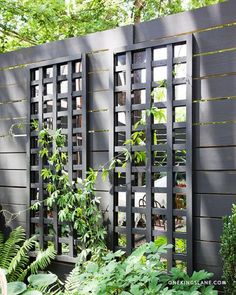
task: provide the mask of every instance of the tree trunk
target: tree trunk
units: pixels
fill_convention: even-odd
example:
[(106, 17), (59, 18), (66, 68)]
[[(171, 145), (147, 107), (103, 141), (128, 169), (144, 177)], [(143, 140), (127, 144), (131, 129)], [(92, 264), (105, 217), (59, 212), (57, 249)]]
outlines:
[(133, 8), (134, 14), (134, 23), (137, 24), (135, 23), (140, 23), (141, 19), (141, 15), (142, 11), (145, 6), (146, 2), (145, 4), (145, 0), (134, 0)]

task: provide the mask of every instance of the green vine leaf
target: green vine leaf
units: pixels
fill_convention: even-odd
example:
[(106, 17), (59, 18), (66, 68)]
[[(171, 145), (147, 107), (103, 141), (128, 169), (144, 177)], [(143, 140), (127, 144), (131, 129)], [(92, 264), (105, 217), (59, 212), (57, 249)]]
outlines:
[(109, 170), (105, 168), (103, 168), (102, 171), (102, 180), (105, 181), (106, 181), (107, 178), (109, 174)]

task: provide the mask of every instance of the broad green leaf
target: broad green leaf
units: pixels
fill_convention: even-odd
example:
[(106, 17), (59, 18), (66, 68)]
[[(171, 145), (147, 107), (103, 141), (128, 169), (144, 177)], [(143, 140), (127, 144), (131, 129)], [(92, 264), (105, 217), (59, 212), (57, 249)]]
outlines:
[(28, 282), (30, 283), (30, 285), (36, 288), (39, 287), (39, 288), (49, 286), (56, 282), (58, 279), (58, 277), (54, 274), (38, 274), (34, 275), (30, 275), (28, 278)]
[(35, 290), (30, 290), (25, 292), (24, 291), (23, 295), (42, 295), (44, 294), (39, 291)]
[(22, 294), (26, 289), (26, 284), (25, 284), (22, 282), (11, 282), (7, 284), (7, 295), (15, 295)]
[(97, 272), (98, 268), (98, 264), (97, 263), (89, 262), (86, 268), (86, 271), (90, 273), (94, 273)]
[(107, 177), (108, 177), (109, 171), (108, 169), (103, 168), (102, 171), (102, 180), (105, 181), (106, 181)]

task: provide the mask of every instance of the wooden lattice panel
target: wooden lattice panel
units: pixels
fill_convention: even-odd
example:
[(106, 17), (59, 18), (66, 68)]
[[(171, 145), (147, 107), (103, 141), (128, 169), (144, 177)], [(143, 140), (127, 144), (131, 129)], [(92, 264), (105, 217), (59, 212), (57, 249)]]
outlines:
[[(124, 167), (117, 165), (113, 177), (113, 197), (111, 204), (114, 213), (111, 225), (114, 231), (113, 247), (125, 249), (128, 254), (135, 248), (144, 242), (155, 240), (160, 242), (160, 236), (174, 247), (169, 250), (165, 258), (169, 269), (174, 265), (180, 264), (187, 267), (190, 273), (192, 268), (192, 42), (191, 38), (181, 38), (157, 43), (151, 42), (117, 50), (114, 55), (114, 145), (113, 155), (124, 162), (123, 148), (127, 148), (132, 155), (133, 160)], [(131, 144), (124, 143), (139, 132), (139, 141)], [(137, 153), (141, 156), (139, 161)]]
[[(66, 137), (66, 144), (64, 152), (67, 154), (68, 162), (67, 169), (70, 181), (85, 177), (87, 160), (86, 133), (86, 80), (85, 76), (86, 72), (86, 67), (85, 58), (80, 55), (73, 58), (63, 58), (44, 63), (37, 64), (30, 67), (29, 98), (30, 96), (29, 121), (30, 124), (34, 120), (38, 121), (39, 130), (44, 127), (49, 128), (53, 133), (60, 128)], [(44, 248), (53, 242), (58, 253), (58, 260), (72, 261), (76, 254), (77, 243), (76, 236), (67, 224), (63, 224), (59, 222), (56, 208), (52, 211), (44, 205), (39, 207), (39, 211), (32, 211), (30, 215), (30, 235), (37, 233), (41, 248)], [(37, 201), (41, 202), (47, 197), (46, 184), (43, 180), (41, 174), (42, 169), (46, 164), (39, 155), (38, 131), (30, 131), (30, 142), (29, 146), (30, 164), (29, 172), (30, 194), (31, 204)]]

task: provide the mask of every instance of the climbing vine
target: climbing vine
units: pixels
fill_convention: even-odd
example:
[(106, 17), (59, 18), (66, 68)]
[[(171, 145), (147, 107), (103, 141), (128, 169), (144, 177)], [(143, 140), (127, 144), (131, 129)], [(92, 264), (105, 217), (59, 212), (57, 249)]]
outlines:
[[(102, 224), (102, 216), (99, 207), (99, 199), (94, 192), (94, 187), (97, 177), (98, 172), (91, 169), (87, 172), (87, 177), (84, 179), (78, 179), (74, 182), (70, 181), (66, 168), (67, 162), (67, 154), (63, 150), (66, 142), (66, 138), (59, 129), (52, 135), (50, 129), (44, 128), (39, 131), (39, 141), (40, 147), (39, 156), (44, 160), (45, 165), (41, 172), (43, 179), (47, 184), (47, 192), (48, 196), (45, 201), (49, 211), (57, 207), (59, 221), (69, 223), (71, 228), (76, 231), (78, 239), (82, 242), (82, 248), (91, 249), (100, 248), (105, 250), (105, 238), (106, 232)], [(52, 152), (52, 146), (54, 147)]]

